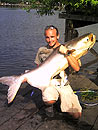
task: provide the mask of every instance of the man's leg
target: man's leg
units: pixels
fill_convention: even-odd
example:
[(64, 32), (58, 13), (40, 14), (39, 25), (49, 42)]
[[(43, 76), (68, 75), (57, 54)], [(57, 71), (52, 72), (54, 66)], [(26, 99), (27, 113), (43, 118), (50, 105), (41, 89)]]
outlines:
[(61, 106), (61, 110), (62, 112), (66, 112), (73, 116), (75, 119), (82, 117), (81, 116), (82, 107), (80, 105), (77, 95), (75, 95), (71, 87), (69, 86), (71, 85), (66, 85), (68, 86), (63, 86), (60, 88), (58, 88), (59, 94), (60, 92)]
[(59, 94), (56, 89), (52, 86), (51, 86), (47, 88), (42, 92), (42, 97), (44, 102), (45, 102), (46, 106), (46, 110), (45, 108), (46, 112), (46, 113), (49, 117), (53, 117), (54, 115), (53, 108), (53, 104), (58, 100)]

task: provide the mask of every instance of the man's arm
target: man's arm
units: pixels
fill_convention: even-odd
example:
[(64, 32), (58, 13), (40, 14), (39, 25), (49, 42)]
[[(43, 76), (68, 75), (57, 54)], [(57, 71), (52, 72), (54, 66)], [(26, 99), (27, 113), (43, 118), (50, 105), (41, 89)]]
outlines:
[(80, 69), (79, 63), (78, 62), (75, 57), (74, 57), (70, 54), (71, 55), (67, 56), (66, 57), (68, 61), (69, 65), (71, 65), (71, 66), (75, 71), (79, 71)]
[(79, 63), (78, 63), (77, 59), (70, 54), (71, 55), (67, 55), (67, 51), (68, 51), (66, 47), (62, 45), (61, 44), (59, 51), (64, 54), (65, 54), (65, 55), (67, 59), (70, 66), (71, 64), (71, 66), (75, 71), (79, 71), (80, 69)]

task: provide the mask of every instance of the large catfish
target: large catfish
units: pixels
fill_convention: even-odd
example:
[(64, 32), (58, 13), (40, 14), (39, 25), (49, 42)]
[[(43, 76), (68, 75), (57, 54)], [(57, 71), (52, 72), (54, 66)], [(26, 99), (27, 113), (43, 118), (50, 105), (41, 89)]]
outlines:
[[(32, 70), (18, 76), (9, 76), (1, 77), (0, 79), (0, 83), (5, 84), (9, 86), (8, 93), (8, 103), (11, 103), (15, 97), (22, 83), (25, 82), (29, 83), (32, 86), (38, 88), (42, 90), (49, 85), (51, 78), (60, 72), (68, 67), (68, 62), (65, 56), (59, 52), (59, 47), (55, 49), (51, 55), (41, 64), (37, 67)], [(90, 48), (92, 48), (96, 40), (96, 36), (92, 33), (89, 33), (84, 35), (67, 42), (64, 46), (66, 46), (73, 56), (76, 57), (77, 60), (82, 56), (86, 54)]]

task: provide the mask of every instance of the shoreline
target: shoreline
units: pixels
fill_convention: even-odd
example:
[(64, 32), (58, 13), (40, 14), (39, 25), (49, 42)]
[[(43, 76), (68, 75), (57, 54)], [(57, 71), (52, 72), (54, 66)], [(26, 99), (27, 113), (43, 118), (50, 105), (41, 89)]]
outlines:
[(4, 3), (0, 3), (0, 7), (9, 7), (13, 8), (14, 7), (23, 8), (27, 8), (31, 6), (32, 5), (26, 4), (14, 4)]

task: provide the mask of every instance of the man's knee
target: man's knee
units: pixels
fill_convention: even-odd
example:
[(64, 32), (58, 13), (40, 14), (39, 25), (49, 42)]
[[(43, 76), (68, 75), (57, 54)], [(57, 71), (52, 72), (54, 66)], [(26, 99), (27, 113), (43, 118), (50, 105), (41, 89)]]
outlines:
[(44, 103), (47, 105), (51, 105), (55, 103), (57, 101), (55, 100), (51, 100)]
[(69, 112), (69, 113), (73, 118), (78, 119), (81, 117), (82, 113), (80, 112), (73, 113)]

